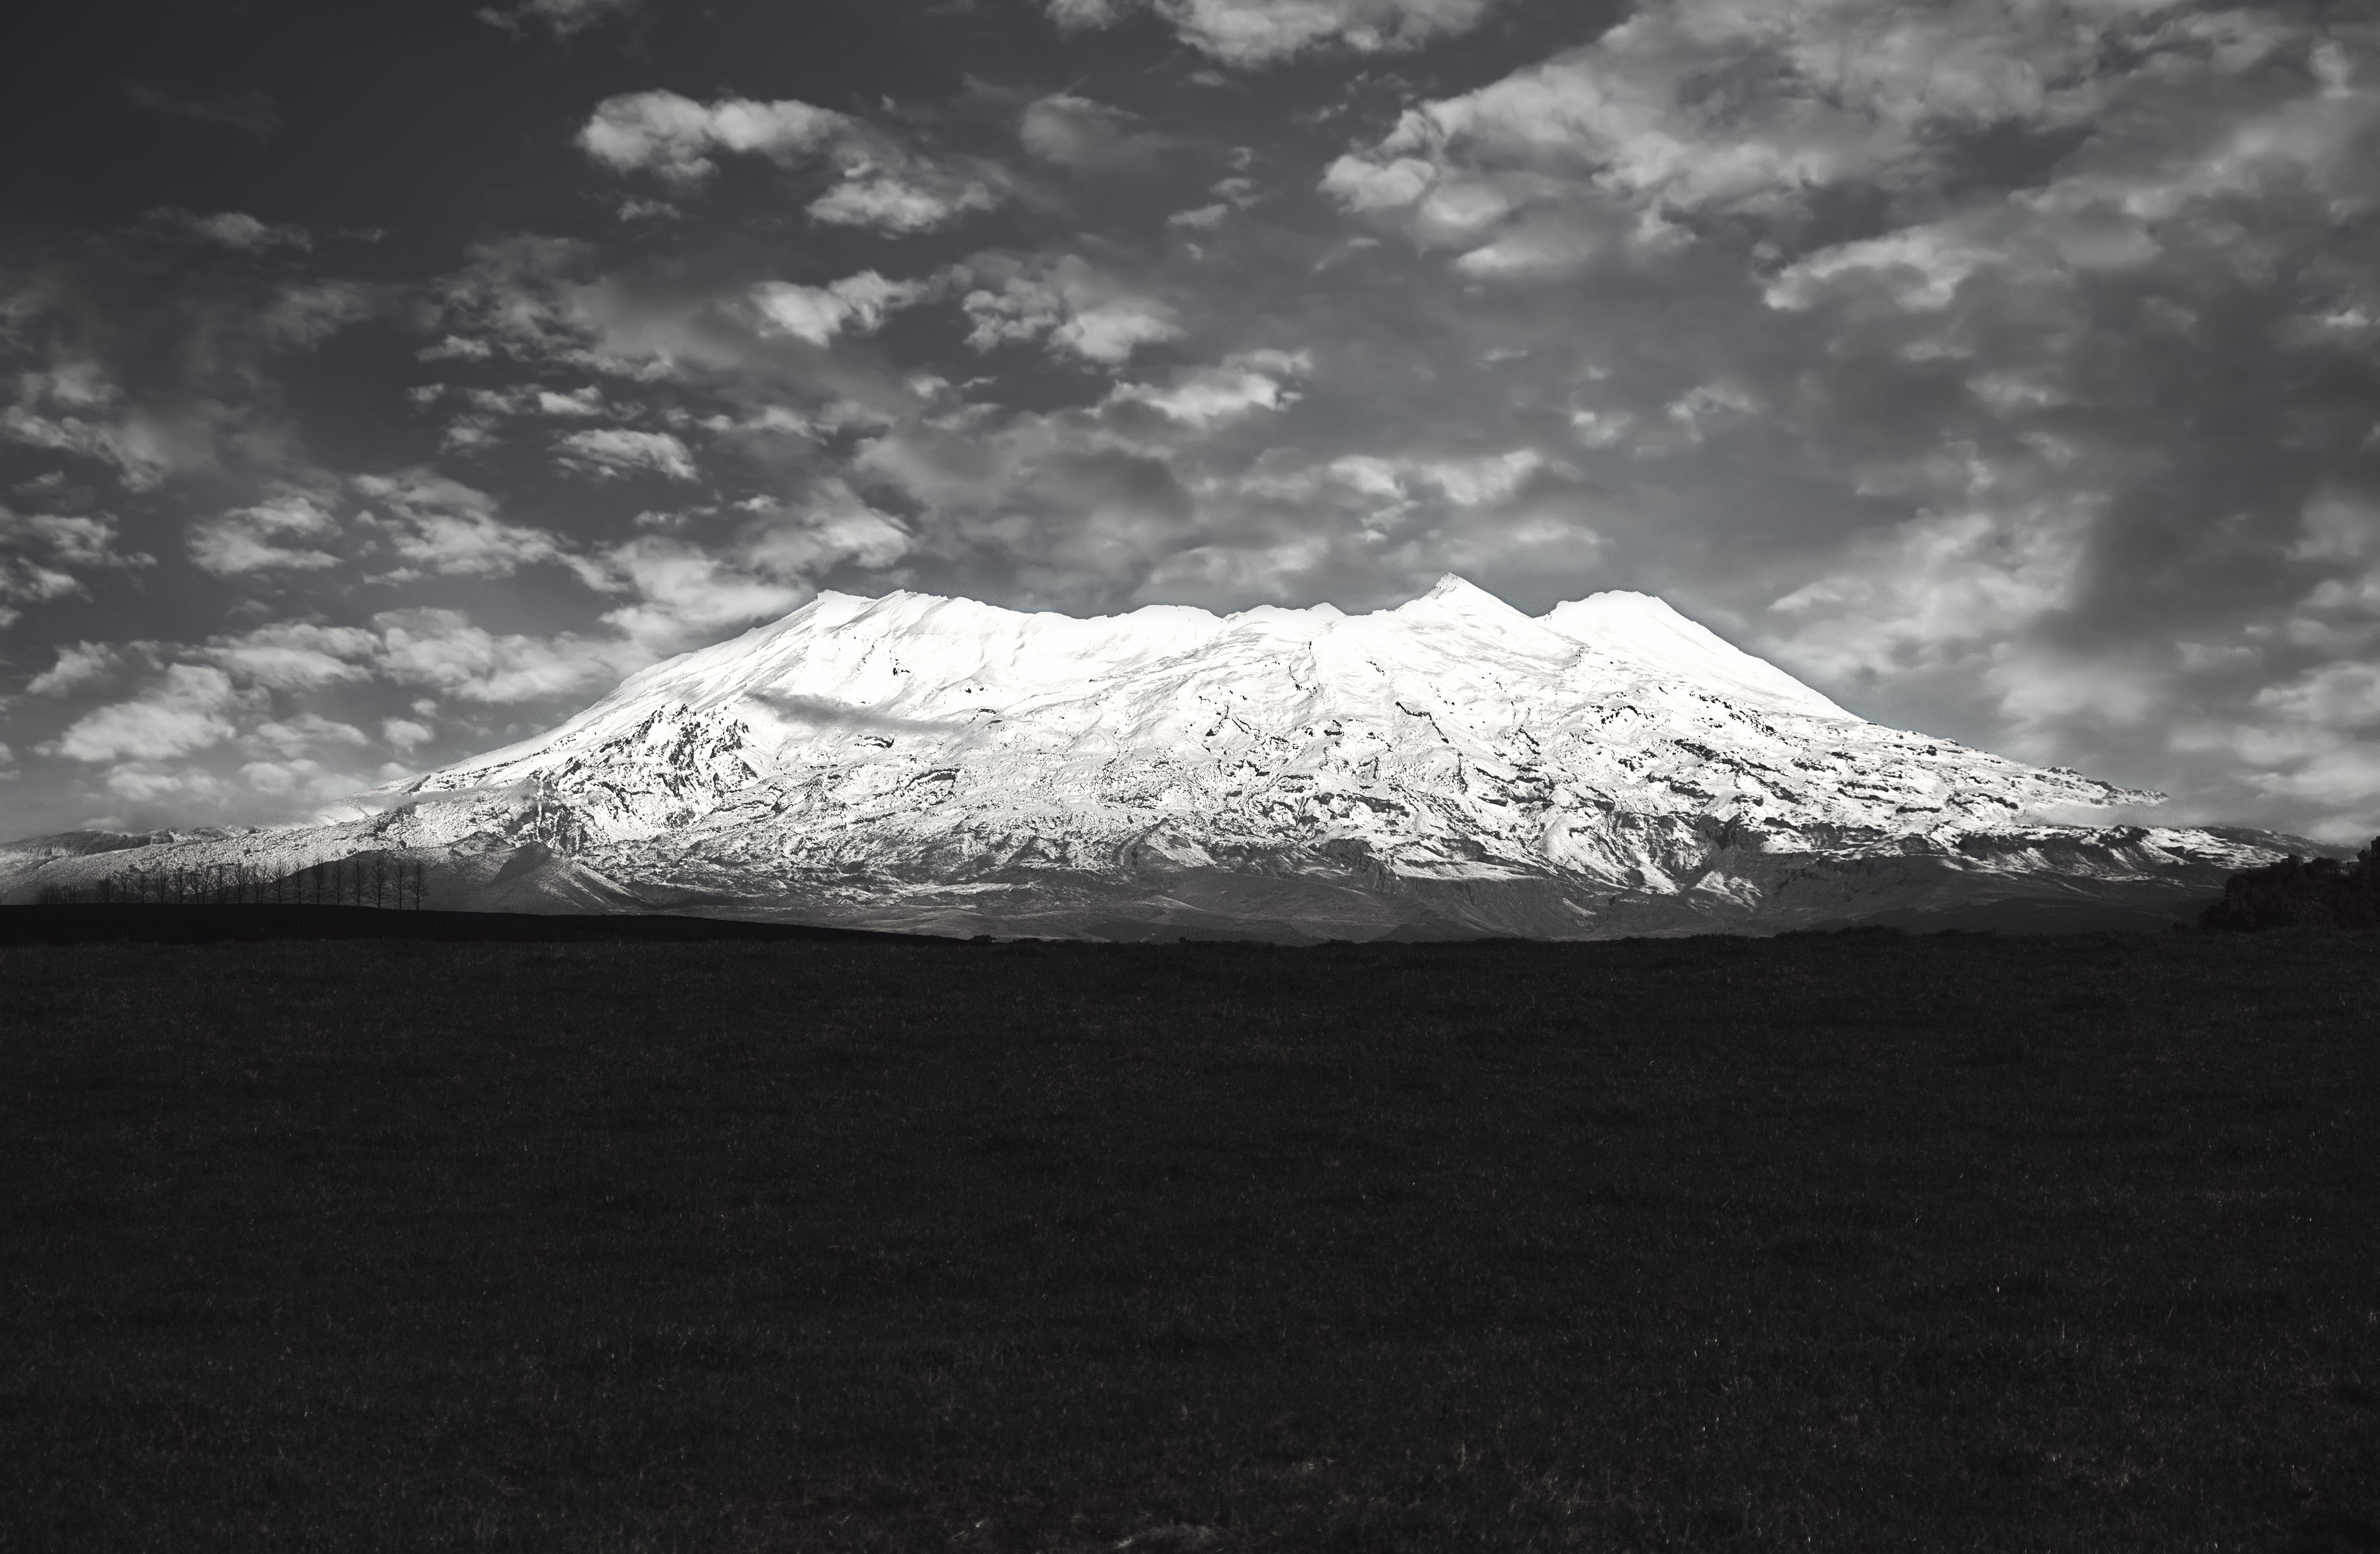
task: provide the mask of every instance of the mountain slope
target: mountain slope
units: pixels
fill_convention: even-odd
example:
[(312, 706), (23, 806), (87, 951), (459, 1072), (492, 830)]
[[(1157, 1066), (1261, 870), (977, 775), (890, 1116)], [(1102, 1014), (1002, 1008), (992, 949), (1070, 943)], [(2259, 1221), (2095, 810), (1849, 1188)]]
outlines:
[(1261, 608), (1225, 617), (1175, 606), (1087, 621), (902, 592), (876, 600), (828, 593), (779, 622), (645, 670), (552, 732), (364, 795), (322, 825), (252, 842), (264, 854), (394, 848), (436, 856), (450, 903), (578, 910), (636, 905), (919, 929), (1128, 937), (1196, 930), (1295, 938), (1503, 933), (1567, 937), (1769, 929), (2031, 899), (2150, 909), (2279, 854), (2265, 840), (2200, 832), (2062, 825), (2073, 809), (2153, 803), (2156, 797), (1868, 723), (1644, 594), (1603, 593), (1534, 618), (1451, 577), (1418, 601), (1368, 615)]

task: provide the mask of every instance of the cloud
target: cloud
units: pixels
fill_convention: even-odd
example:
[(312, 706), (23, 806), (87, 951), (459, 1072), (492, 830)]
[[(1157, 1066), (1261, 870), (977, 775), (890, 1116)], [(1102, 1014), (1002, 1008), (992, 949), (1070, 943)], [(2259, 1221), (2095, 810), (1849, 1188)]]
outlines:
[(289, 478), (301, 463), (269, 370), (276, 358), (312, 348), (338, 329), (377, 312), (393, 292), (381, 285), (327, 280), (294, 280), (153, 240), (154, 226), (87, 238), (71, 256), (19, 277), (0, 269), (0, 377), (13, 391), (0, 408), (0, 442), (98, 461), (129, 491), (145, 493), (177, 477), (236, 475), (258, 481)]
[(408, 752), (434, 737), (432, 729), (421, 722), (407, 719), (391, 718), (383, 721), (381, 726), (382, 739), (389, 746), (402, 752)]
[(645, 536), (612, 549), (605, 559), (625, 584), (639, 595), (639, 602), (608, 611), (602, 618), (627, 637), (655, 651), (667, 651), (719, 636), (724, 628), (780, 616), (805, 601), (813, 589), (753, 576), (707, 549), (669, 537)]
[(843, 480), (823, 480), (798, 504), (768, 506), (737, 535), (735, 552), (742, 565), (765, 577), (783, 580), (807, 579), (845, 564), (871, 570), (890, 567), (911, 550), (911, 537), (901, 524), (859, 498)]
[(924, 419), (895, 428), (860, 451), (855, 479), (888, 486), (919, 509), (917, 549), (963, 566), (1010, 569), (1034, 601), (1084, 608), (1129, 595), (1157, 559), (1195, 540), (1200, 530), (1200, 503), (1173, 464), (1170, 449), (1116, 437), (1091, 413), (1076, 410), (1004, 418)]
[[(418, 356), (433, 360), (489, 361), (504, 358), (644, 382), (676, 380), (697, 368), (723, 369), (739, 366), (750, 353), (748, 322), (730, 327), (724, 312), (713, 313), (708, 297), (662, 276), (638, 273), (633, 266), (607, 267), (607, 254), (591, 243), (532, 235), (520, 235), (474, 246), (465, 267), (438, 280), (423, 310), (423, 322), (443, 336)], [(746, 282), (731, 285), (722, 296), (741, 305)]]
[(1466, 249), (1471, 273), (1560, 271), (1607, 250), (1662, 251), (1688, 239), (1677, 220), (1692, 213), (1803, 216), (1824, 191), (1852, 185), (1914, 193), (1957, 170), (1963, 140), (1989, 132), (2050, 133), (2088, 121), (2110, 98), (2102, 60), (2144, 55), (2137, 74), (2153, 75), (2155, 55), (2194, 46), (2169, 0), (1985, 0), (1922, 8), (1841, 0), (1770, 9), (1724, 0), (1680, 0), (1642, 10), (1596, 41), (1477, 90), (1409, 109), (1386, 137), (1335, 162), (1322, 188), (1353, 212), (1391, 213), (1420, 242)]
[(25, 688), (32, 694), (55, 697), (71, 696), (107, 686), (127, 664), (128, 654), (110, 645), (83, 641), (56, 649), (57, 658), (53, 667), (30, 680)]
[[(324, 801), (349, 795), (366, 785), (369, 780), (349, 772), (329, 768), (311, 759), (301, 758), (297, 759), (251, 761), (240, 767), (238, 776), (251, 793), (273, 799)], [(111, 779), (111, 786), (125, 791), (120, 777)], [(155, 795), (145, 792), (138, 796), (151, 797)]]
[(351, 724), (308, 711), (282, 720), (262, 722), (245, 733), (239, 742), (251, 754), (274, 754), (285, 761), (306, 757), (325, 747), (361, 747), (369, 742), (362, 731)]
[(270, 624), (235, 636), (216, 637), (194, 654), (235, 674), (243, 681), (284, 692), (309, 692), (325, 686), (365, 679), (382, 645), (379, 637), (366, 628), (293, 621)]
[(911, 549), (911, 537), (902, 525), (859, 498), (840, 480), (826, 480), (795, 502), (756, 501), (746, 505), (751, 516), (708, 545), (675, 535), (648, 534), (612, 548), (603, 556), (610, 589), (635, 593), (637, 601), (606, 612), (603, 620), (650, 654), (665, 653), (715, 638), (728, 628), (782, 615), (813, 596), (813, 578), (842, 565), (879, 571), (901, 560)]
[(324, 281), (284, 286), (256, 315), (257, 332), (266, 345), (278, 349), (308, 349), (344, 327), (377, 314), (382, 301), (375, 288), (348, 282)]
[(78, 719), (58, 739), (42, 747), (42, 753), (94, 764), (130, 759), (157, 760), (180, 756), (229, 740), (237, 732), (229, 715), (244, 704), (227, 674), (214, 666), (178, 664), (169, 666), (161, 679), (134, 699), (101, 707)]
[(605, 21), (631, 17), (640, 11), (640, 0), (516, 0), (516, 4), (502, 7), (484, 7), (475, 13), (479, 19), (517, 33), (531, 24), (542, 25), (555, 38), (566, 38)]
[(1498, 0), (1044, 0), (1045, 10), (1062, 27), (1071, 30), (1110, 26), (1130, 15), (1151, 13), (1162, 19), (1185, 42), (1224, 64), (1244, 67), (1269, 66), (1320, 48), (1339, 47), (1360, 55), (1408, 49), (1475, 28), (1494, 9)]
[(16, 402), (0, 412), (0, 435), (21, 444), (76, 455), (114, 466), (127, 488), (139, 492), (153, 489), (172, 471), (210, 462), (212, 451), (205, 445), (203, 427), (161, 415), (150, 407), (128, 403), (125, 393), (97, 359), (65, 347), (53, 347), (47, 366), (18, 372)]
[(752, 290), (753, 302), (770, 326), (819, 346), (826, 346), (838, 333), (871, 334), (890, 312), (912, 305), (932, 295), (933, 288), (926, 284), (888, 281), (873, 270), (860, 272), (820, 287), (774, 281), (763, 283)]
[(1171, 306), (1097, 270), (1073, 253), (1021, 259), (1004, 254), (983, 254), (968, 261), (965, 270), (975, 280), (988, 283), (967, 292), (961, 301), (971, 325), (966, 343), (978, 351), (989, 351), (1002, 344), (1041, 342), (1052, 355), (1067, 355), (1103, 365), (1121, 365), (1141, 346), (1177, 338), (1183, 334)]
[(590, 157), (616, 172), (650, 171), (674, 182), (692, 183), (710, 177), (718, 170), (710, 154), (719, 152), (757, 154), (792, 165), (825, 152), (854, 123), (844, 115), (795, 100), (762, 103), (730, 97), (707, 105), (671, 91), (656, 91), (613, 96), (601, 103), (578, 135), (578, 144)]
[(602, 429), (573, 432), (556, 441), (557, 462), (579, 472), (608, 480), (647, 469), (674, 480), (692, 481), (700, 478), (686, 444), (671, 433)]
[(1313, 362), (1310, 354), (1261, 350), (1236, 355), (1215, 366), (1189, 369), (1162, 388), (1145, 384), (1120, 385), (1110, 395), (1110, 403), (1132, 402), (1145, 405), (1174, 420), (1201, 430), (1258, 411), (1281, 410), (1297, 398), (1296, 391), (1287, 386), (1290, 380), (1311, 371)]
[(134, 105), (151, 113), (194, 122), (224, 125), (266, 140), (283, 126), (273, 99), (261, 91), (238, 91), (200, 97), (177, 95), (138, 81), (123, 82), (125, 93)]
[(448, 335), (438, 342), (416, 351), (417, 358), (425, 361), (455, 360), (486, 360), (494, 355), (493, 347), (486, 341)]
[(151, 212), (149, 219), (219, 247), (254, 253), (285, 247), (302, 252), (312, 249), (312, 237), (304, 227), (292, 224), (269, 224), (243, 212), (223, 212), (202, 216), (180, 208), (164, 207)]
[(152, 555), (118, 550), (118, 522), (106, 515), (18, 514), (0, 504), (0, 628), (23, 617), (19, 605), (43, 603), (90, 593), (82, 574), (103, 569), (127, 570), (154, 565)]
[(1080, 171), (1141, 166), (1180, 143), (1175, 138), (1150, 130), (1139, 115), (1071, 92), (1061, 92), (1039, 98), (1027, 105), (1019, 120), (1019, 141), (1029, 153), (1043, 161)]
[(450, 397), (461, 399), (468, 408), (449, 420), (442, 438), (442, 450), (449, 452), (489, 448), (498, 444), (497, 430), (507, 419), (532, 418), (570, 420), (611, 418), (624, 413), (606, 399), (600, 386), (589, 384), (566, 393), (528, 384), (502, 390), (434, 383), (415, 386), (406, 392), (409, 403), (426, 409)]
[(327, 509), (312, 496), (294, 492), (229, 512), (193, 527), (187, 547), (193, 561), (202, 569), (221, 577), (271, 570), (316, 570), (339, 565), (339, 557), (324, 551), (295, 548), (279, 541), (286, 537), (321, 537), (338, 533), (338, 526)]
[(608, 685), (647, 660), (632, 644), (565, 634), (550, 638), (492, 633), (473, 624), (467, 614), (451, 609), (422, 607), (381, 613), (372, 618), (384, 641), (376, 663), (382, 673), (400, 683), (430, 686), (445, 695), (467, 701), (499, 705), (543, 700)]
[(537, 413), (552, 418), (601, 417), (610, 412), (599, 388), (590, 384), (566, 394), (541, 389), (535, 392), (533, 403)]
[(389, 517), (366, 514), (356, 520), (357, 527), (377, 528), (387, 535), (389, 547), (410, 566), (407, 575), (510, 577), (520, 565), (567, 560), (565, 549), (555, 536), (542, 529), (511, 523), (501, 517), (495, 499), (486, 492), (419, 467), (384, 476), (362, 475), (351, 481), (356, 490), (386, 506)]
[(903, 235), (929, 231), (992, 207), (1000, 200), (987, 169), (972, 173), (911, 149), (892, 134), (862, 119), (791, 99), (765, 103), (725, 97), (707, 105), (666, 90), (618, 95), (602, 102), (580, 132), (577, 143), (590, 158), (618, 173), (648, 171), (681, 187), (698, 184), (717, 173), (714, 156), (722, 152), (759, 155), (792, 170), (823, 165), (834, 181), (806, 208), (812, 221)]

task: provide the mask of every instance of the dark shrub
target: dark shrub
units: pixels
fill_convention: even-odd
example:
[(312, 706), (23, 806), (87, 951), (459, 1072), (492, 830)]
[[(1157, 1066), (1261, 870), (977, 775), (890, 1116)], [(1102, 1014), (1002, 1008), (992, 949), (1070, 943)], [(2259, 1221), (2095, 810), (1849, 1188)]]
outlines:
[(2266, 868), (2235, 874), (2227, 881), (2225, 899), (2208, 908), (2200, 918), (2201, 927), (2245, 930), (2292, 926), (2380, 927), (2380, 839), (2376, 839), (2348, 864), (2325, 857), (2305, 860), (2293, 856)]

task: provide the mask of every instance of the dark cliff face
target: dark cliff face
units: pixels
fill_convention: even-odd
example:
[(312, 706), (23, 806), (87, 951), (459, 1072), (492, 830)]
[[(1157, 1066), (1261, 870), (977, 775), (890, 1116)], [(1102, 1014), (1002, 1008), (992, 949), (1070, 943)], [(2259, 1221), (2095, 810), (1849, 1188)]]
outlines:
[(2348, 862), (2324, 857), (2305, 859), (2293, 856), (2268, 867), (2234, 875), (2227, 881), (2224, 900), (2210, 907), (2201, 917), (2202, 927), (2239, 930), (2293, 926), (2364, 928), (2380, 926), (2380, 837)]

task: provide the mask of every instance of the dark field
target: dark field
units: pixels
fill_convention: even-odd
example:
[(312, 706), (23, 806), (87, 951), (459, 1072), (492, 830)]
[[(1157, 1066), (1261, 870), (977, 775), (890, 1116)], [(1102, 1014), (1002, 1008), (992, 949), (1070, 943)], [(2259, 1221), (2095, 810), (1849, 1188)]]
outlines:
[(2380, 1542), (2380, 938), (2295, 930), (2025, 940), (1952, 936), (1286, 949), (880, 942), (91, 944), (0, 948), (0, 1548), (12, 1550), (693, 1549), (1658, 1549), (2352, 1550)]

